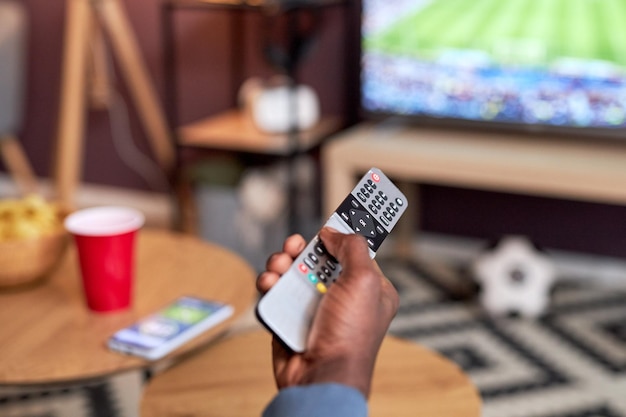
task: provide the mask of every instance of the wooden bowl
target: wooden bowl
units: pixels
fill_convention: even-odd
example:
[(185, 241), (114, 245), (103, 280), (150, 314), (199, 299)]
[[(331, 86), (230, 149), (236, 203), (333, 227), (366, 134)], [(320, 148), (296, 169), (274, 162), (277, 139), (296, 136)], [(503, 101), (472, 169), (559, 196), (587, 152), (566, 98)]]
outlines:
[(61, 229), (57, 232), (30, 239), (22, 239), (8, 240), (0, 242), (0, 289), (35, 283), (44, 279), (57, 265), (61, 259), (66, 248), (69, 239), (66, 231)]

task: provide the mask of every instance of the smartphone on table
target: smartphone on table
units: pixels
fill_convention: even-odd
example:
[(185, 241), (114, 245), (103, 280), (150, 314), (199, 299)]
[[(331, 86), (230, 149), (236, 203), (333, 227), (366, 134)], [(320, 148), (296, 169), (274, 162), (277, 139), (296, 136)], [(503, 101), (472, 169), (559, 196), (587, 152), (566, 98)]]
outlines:
[(230, 317), (235, 309), (230, 305), (211, 300), (206, 300), (190, 296), (182, 296), (164, 308), (118, 331), (109, 338), (108, 347), (114, 351), (137, 356), (150, 360), (158, 360), (183, 344)]

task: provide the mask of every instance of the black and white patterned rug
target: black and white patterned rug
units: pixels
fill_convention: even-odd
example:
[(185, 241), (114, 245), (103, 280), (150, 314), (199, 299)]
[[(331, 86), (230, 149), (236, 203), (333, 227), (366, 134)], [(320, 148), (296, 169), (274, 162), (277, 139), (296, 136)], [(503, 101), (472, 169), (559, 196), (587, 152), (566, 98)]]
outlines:
[(137, 417), (139, 412), (139, 401), (143, 384), (145, 380), (145, 373), (141, 371), (129, 371), (106, 378), (101, 378), (68, 384), (51, 384), (43, 386), (28, 386), (0, 387), (0, 417)]
[[(481, 310), (466, 275), (448, 267), (378, 258), (380, 265), (400, 293), (401, 305), (390, 331), (394, 335), (412, 340), (440, 352), (460, 365), (480, 390), (483, 400), (482, 417), (626, 417), (626, 293), (595, 286), (559, 284), (555, 289), (549, 314), (538, 320), (515, 318), (492, 319)], [(136, 417), (144, 376), (141, 372), (131, 372), (106, 379), (72, 386), (24, 389), (0, 389), (0, 417)]]
[(483, 399), (483, 417), (626, 417), (626, 292), (579, 284), (560, 284), (555, 287), (550, 310), (546, 316), (536, 320), (517, 318), (490, 318), (480, 307), (468, 283), (467, 275), (451, 273), (450, 269), (379, 259), (381, 266), (400, 293), (401, 306), (390, 330), (394, 335), (412, 340), (440, 352), (461, 366), (478, 388)]

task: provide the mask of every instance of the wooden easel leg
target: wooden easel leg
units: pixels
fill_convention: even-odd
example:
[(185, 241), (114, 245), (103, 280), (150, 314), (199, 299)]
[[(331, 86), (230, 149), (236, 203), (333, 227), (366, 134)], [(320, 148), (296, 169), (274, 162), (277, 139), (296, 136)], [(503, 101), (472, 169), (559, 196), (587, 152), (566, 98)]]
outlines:
[(173, 168), (175, 159), (173, 144), (157, 95), (149, 79), (148, 73), (140, 57), (140, 53), (131, 28), (119, 0), (99, 0), (96, 5), (103, 27), (110, 39), (114, 53), (122, 70), (122, 76), (126, 78), (127, 85), (130, 90), (151, 143), (152, 149), (161, 167), (169, 174)]
[(0, 138), (0, 152), (9, 172), (16, 183), (22, 195), (34, 193), (37, 191), (37, 179), (20, 143), (14, 136), (5, 136)]
[(88, 0), (68, 0), (67, 5), (63, 65), (59, 122), (57, 136), (55, 163), (55, 172), (56, 190), (58, 202), (66, 209), (72, 209), (74, 205), (73, 198), (81, 173), (83, 145), (84, 138), (86, 70), (90, 35), (90, 28), (94, 21)]
[(88, 83), (88, 93), (90, 108), (97, 110), (104, 110), (110, 108), (111, 100), (111, 78), (110, 69), (107, 60), (107, 54), (106, 47), (101, 27), (95, 23), (91, 29), (90, 55), (90, 59)]

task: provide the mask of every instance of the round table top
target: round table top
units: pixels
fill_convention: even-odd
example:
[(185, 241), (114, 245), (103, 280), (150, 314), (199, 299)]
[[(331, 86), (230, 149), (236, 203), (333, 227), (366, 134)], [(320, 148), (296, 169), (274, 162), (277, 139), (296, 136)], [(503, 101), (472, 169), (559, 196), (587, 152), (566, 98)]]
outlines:
[[(154, 377), (145, 390), (141, 406), (141, 417), (203, 416), (236, 417), (260, 416), (262, 411), (276, 393), (271, 364), (271, 337), (266, 331), (254, 331), (222, 340), (199, 355), (190, 358)], [(476, 417), (480, 415), (481, 402), (478, 392), (465, 374), (452, 362), (440, 355), (409, 341), (386, 337), (377, 360), (369, 405), (371, 416), (418, 417)]]
[(59, 382), (100, 376), (120, 371), (147, 366), (150, 361), (109, 351), (105, 342), (114, 332), (159, 309), (183, 295), (189, 295), (230, 303), (236, 310), (231, 318), (175, 350), (160, 360), (170, 360), (201, 346), (219, 335), (254, 302), (256, 295), (254, 283), (256, 273), (242, 258), (226, 249), (191, 236), (164, 231), (145, 229), (139, 233), (136, 245), (134, 296), (132, 307), (122, 312), (94, 313), (87, 309), (83, 293), (78, 262), (74, 245), (70, 246), (59, 266), (47, 280), (32, 288), (0, 291), (0, 384), (25, 384)]

